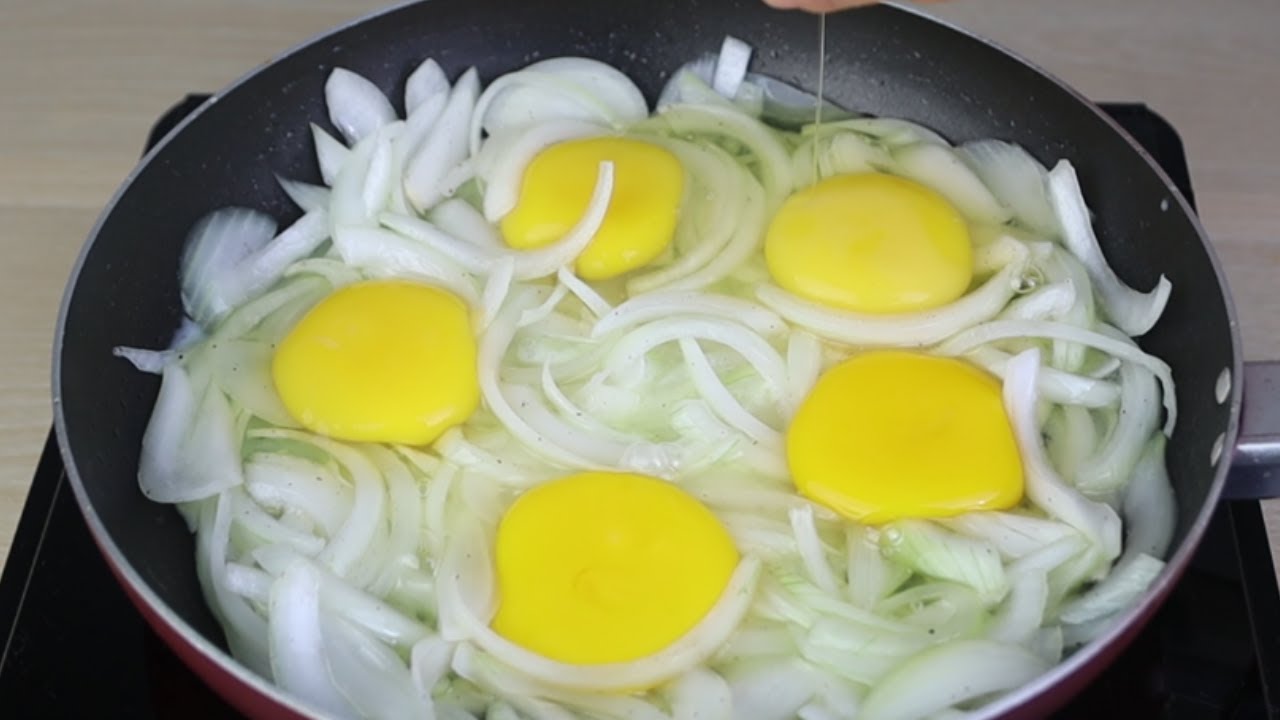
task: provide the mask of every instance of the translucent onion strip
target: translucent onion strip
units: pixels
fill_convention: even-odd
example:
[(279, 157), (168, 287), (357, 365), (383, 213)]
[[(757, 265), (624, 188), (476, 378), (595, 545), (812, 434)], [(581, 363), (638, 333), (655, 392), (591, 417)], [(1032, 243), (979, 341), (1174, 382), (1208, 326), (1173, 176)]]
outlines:
[(939, 342), (968, 327), (995, 317), (1016, 293), (1018, 279), (1026, 268), (1027, 252), (1017, 241), (1009, 240), (1008, 247), (1017, 257), (979, 288), (951, 304), (936, 309), (898, 315), (891, 317), (862, 314), (835, 309), (801, 298), (773, 285), (763, 285), (757, 289), (757, 297), (766, 305), (787, 319), (823, 337), (852, 345), (920, 347)]
[(298, 563), (289, 568), (273, 587), (269, 611), (269, 636), (273, 679), (282, 689), (303, 699), (323, 711), (341, 717), (352, 717), (356, 713), (335, 686), (330, 674), (321, 629), (321, 613), (319, 595), (320, 580), (316, 572), (306, 564)]
[(371, 135), (380, 128), (396, 119), (395, 112), (387, 98), (377, 86), (360, 75), (340, 67), (333, 70), (325, 84), (325, 97), (331, 122), (343, 135), (349, 143), (354, 144)]
[(1059, 162), (1049, 174), (1049, 189), (1054, 208), (1062, 225), (1063, 241), (1071, 252), (1085, 266), (1110, 320), (1129, 336), (1144, 335), (1159, 319), (1171, 293), (1172, 283), (1162, 275), (1152, 291), (1145, 293), (1134, 290), (1118, 277), (1106, 261), (1094, 232), (1074, 168), (1065, 160)]
[(591, 329), (591, 337), (599, 338), (612, 332), (629, 328), (643, 323), (696, 309), (697, 314), (729, 319), (747, 326), (757, 333), (767, 336), (774, 336), (786, 330), (786, 326), (777, 314), (750, 301), (727, 295), (701, 291), (655, 291), (632, 298), (614, 308), (600, 318)]
[(1121, 520), (1109, 506), (1089, 500), (1063, 482), (1046, 457), (1036, 419), (1036, 381), (1040, 366), (1040, 352), (1033, 349), (1020, 354), (1010, 361), (1004, 383), (1004, 403), (1012, 424), (1025, 469), (1025, 490), (1029, 499), (1047, 512), (1083, 533), (1110, 559), (1119, 556), (1121, 549)]
[[(1038, 392), (1047, 400), (1054, 403), (1092, 408), (1102, 408), (1112, 406), (1120, 400), (1121, 388), (1112, 382), (1073, 374), (1047, 366), (1041, 368), (1037, 383)], [(1013, 355), (986, 345), (976, 348), (965, 355), (966, 358), (1002, 379), (1007, 373), (1007, 367)]]
[(430, 209), (444, 198), (442, 182), (446, 174), (456, 165), (467, 157), (466, 135), (479, 93), (479, 83), (477, 71), (472, 67), (457, 80), (444, 107), (430, 132), (413, 154), (404, 160), (404, 193), (415, 208), (422, 210)]
[(718, 416), (727, 423), (745, 434), (755, 442), (759, 443), (776, 452), (781, 452), (783, 445), (782, 435), (752, 414), (737, 400), (719, 378), (711, 364), (695, 340), (683, 338), (678, 341), (688, 370), (699, 393)]
[(718, 602), (693, 629), (659, 652), (631, 662), (588, 665), (572, 665), (547, 659), (512, 643), (491, 630), (474, 616), (469, 608), (461, 608), (460, 616), (476, 645), (521, 673), (552, 686), (575, 690), (607, 692), (657, 685), (703, 663), (732, 633), (749, 610), (755, 585), (761, 569), (759, 559), (745, 555), (730, 578)]
[(1023, 321), (993, 321), (969, 328), (953, 336), (934, 349), (940, 354), (950, 356), (964, 355), (985, 344), (1010, 339), (1044, 338), (1077, 343), (1108, 353), (1122, 360), (1140, 365), (1156, 375), (1163, 387), (1163, 402), (1166, 413), (1164, 434), (1171, 435), (1177, 419), (1175, 389), (1171, 370), (1167, 363), (1142, 351), (1135, 346), (1104, 334), (1060, 323)]
[(866, 698), (860, 718), (864, 720), (913, 720), (987, 694), (1019, 687), (1046, 671), (1049, 667), (1041, 659), (1021, 648), (980, 640), (961, 640), (931, 648), (915, 656), (897, 668), (873, 688)]

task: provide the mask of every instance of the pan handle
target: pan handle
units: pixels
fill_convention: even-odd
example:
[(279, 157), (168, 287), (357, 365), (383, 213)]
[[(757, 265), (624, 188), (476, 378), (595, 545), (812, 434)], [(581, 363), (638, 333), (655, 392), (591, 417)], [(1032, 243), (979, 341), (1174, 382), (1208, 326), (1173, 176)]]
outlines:
[(1280, 361), (1245, 362), (1243, 377), (1245, 398), (1241, 416), (1240, 431), (1223, 495), (1224, 499), (1260, 499), (1280, 497), (1280, 402), (1271, 402), (1267, 399), (1280, 397)]

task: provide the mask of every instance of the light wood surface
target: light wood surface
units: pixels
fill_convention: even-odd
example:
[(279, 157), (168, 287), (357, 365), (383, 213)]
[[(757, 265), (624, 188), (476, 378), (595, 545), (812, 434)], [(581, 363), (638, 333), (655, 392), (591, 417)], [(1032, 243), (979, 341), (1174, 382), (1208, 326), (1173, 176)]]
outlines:
[[(213, 91), (309, 36), (382, 5), (372, 0), (0, 0), (0, 349), (0, 564), (7, 552), (50, 420), (49, 373), (52, 330), (66, 276), (97, 213), (132, 165), (154, 118), (189, 91)], [(1072, 0), (957, 0), (930, 10), (1014, 50), (1099, 100), (1143, 100), (1170, 119), (1184, 137), (1205, 225), (1226, 266), (1240, 313), (1247, 359), (1280, 358), (1280, 291), (1269, 283), (1280, 259), (1280, 99), (1280, 4), (1274, 0)]]

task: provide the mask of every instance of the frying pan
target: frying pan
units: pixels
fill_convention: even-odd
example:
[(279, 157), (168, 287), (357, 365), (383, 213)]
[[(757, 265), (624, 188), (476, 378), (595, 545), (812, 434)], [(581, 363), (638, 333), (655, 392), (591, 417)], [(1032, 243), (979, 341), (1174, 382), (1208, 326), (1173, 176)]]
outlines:
[[(308, 716), (306, 707), (232, 661), (197, 584), (192, 536), (174, 509), (144, 500), (136, 481), (140, 442), (159, 384), (111, 355), (112, 346), (164, 347), (183, 313), (177, 280), (182, 241), (199, 216), (228, 204), (258, 208), (288, 223), (298, 216), (273, 175), (319, 180), (307, 123), (328, 124), (322, 87), (332, 67), (343, 66), (370, 78), (393, 98), (400, 98), (408, 71), (430, 55), (453, 77), (473, 64), (487, 80), (544, 56), (593, 56), (623, 70), (653, 100), (672, 69), (716, 47), (730, 33), (759, 49), (752, 69), (807, 88), (816, 85), (816, 21), (803, 13), (771, 11), (758, 0), (554, 0), (509, 3), (492, 0), (433, 0), (389, 9), (319, 37), (251, 73), (208, 102), (148, 154), (104, 210), (72, 274), (57, 326), (53, 379), (56, 431), (75, 496), (101, 552), (137, 607), (178, 656), (239, 709), (258, 718)], [(1140, 343), (1173, 366), (1182, 418), (1166, 451), (1179, 506), (1174, 551), (1164, 573), (1139, 602), (1098, 639), (1068, 658), (1054, 670), (985, 709), (990, 716), (1044, 717), (1078, 691), (1124, 648), (1166, 596), (1196, 549), (1235, 460), (1243, 493), (1266, 487), (1279, 448), (1280, 420), (1269, 417), (1271, 405), (1256, 397), (1244, 419), (1252, 428), (1239, 439), (1244, 381), (1268, 396), (1276, 367), (1243, 367), (1236, 319), (1220, 267), (1194, 214), (1166, 176), (1120, 128), (1072, 89), (998, 47), (905, 8), (882, 6), (829, 17), (827, 95), (853, 111), (911, 119), (935, 129), (955, 142), (994, 137), (1018, 143), (1048, 165), (1064, 157), (1076, 166), (1107, 256), (1121, 277), (1138, 288), (1152, 287), (1162, 272), (1175, 288), (1163, 319)]]

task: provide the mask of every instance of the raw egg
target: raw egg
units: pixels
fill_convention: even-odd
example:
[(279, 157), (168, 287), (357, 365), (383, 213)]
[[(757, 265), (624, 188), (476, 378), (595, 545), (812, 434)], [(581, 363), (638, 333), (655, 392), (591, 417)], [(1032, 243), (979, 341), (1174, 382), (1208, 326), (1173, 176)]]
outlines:
[(525, 169), (516, 206), (500, 223), (502, 235), (510, 247), (517, 249), (535, 249), (558, 241), (582, 218), (595, 187), (600, 163), (607, 161), (614, 163), (613, 191), (603, 223), (590, 244), (577, 259), (576, 273), (584, 279), (595, 280), (615, 277), (645, 265), (657, 258), (673, 240), (684, 187), (684, 169), (674, 154), (654, 144), (625, 138), (600, 137), (556, 143), (539, 153)]
[(464, 422), (479, 405), (476, 350), (466, 303), (445, 289), (408, 281), (366, 281), (339, 289), (312, 308), (279, 344), (272, 362), (273, 381), (285, 407), (296, 420), (309, 430), (340, 439), (361, 442), (386, 442), (419, 445), (434, 441), (444, 430)]
[(936, 191), (909, 180), (881, 173), (837, 175), (791, 195), (775, 215), (765, 237), (765, 257), (770, 274), (779, 286), (797, 295), (836, 308), (865, 313), (898, 313), (924, 310), (948, 303), (964, 295), (972, 278), (972, 248), (967, 225), (958, 211)]
[(1005, 509), (1019, 503), (1023, 489), (1022, 465), (1011, 425), (1003, 407), (1000, 382), (986, 372), (962, 360), (898, 351), (877, 351), (860, 354), (826, 371), (801, 405), (786, 435), (787, 462), (800, 493), (854, 520), (874, 524), (901, 518), (946, 517), (970, 511)]
[(543, 483), (518, 498), (499, 523), (495, 552), (500, 604), (492, 625), (495, 631), (512, 641), (553, 660), (577, 664), (601, 664), (635, 660), (661, 650), (693, 628), (718, 601), (740, 558), (727, 530), (705, 506), (674, 485), (652, 477), (628, 473), (586, 472)]

